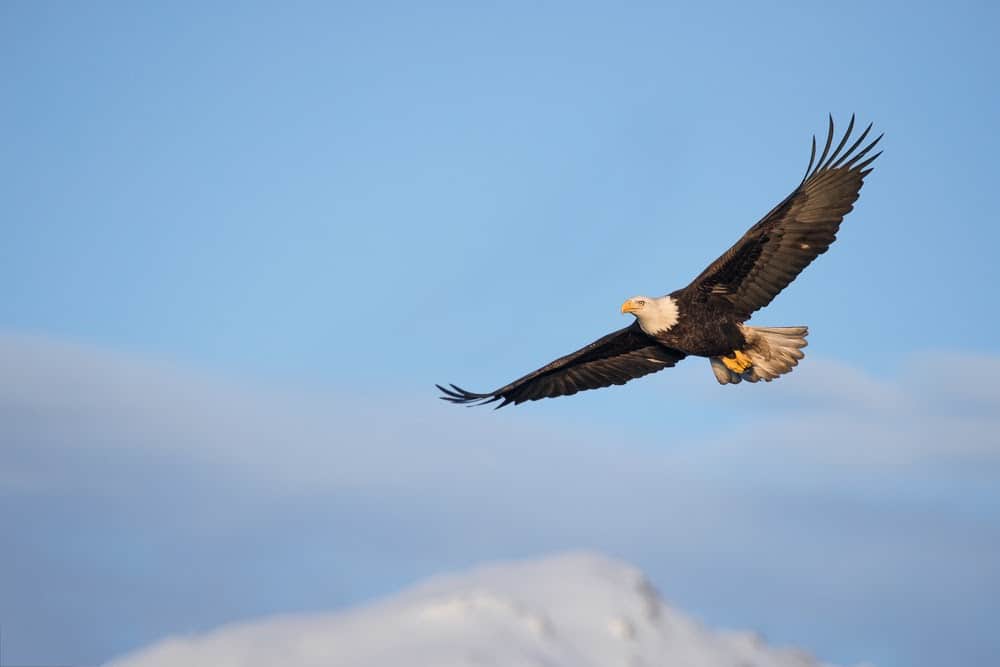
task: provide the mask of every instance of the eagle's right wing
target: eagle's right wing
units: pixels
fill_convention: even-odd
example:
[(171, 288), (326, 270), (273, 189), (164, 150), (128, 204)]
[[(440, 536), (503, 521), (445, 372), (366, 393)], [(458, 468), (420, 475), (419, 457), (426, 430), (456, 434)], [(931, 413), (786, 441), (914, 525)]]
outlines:
[(632, 325), (607, 335), (577, 351), (563, 357), (501, 388), (489, 393), (473, 393), (451, 384), (449, 388), (436, 385), (445, 395), (439, 398), (458, 404), (485, 404), (501, 401), (497, 407), (545, 398), (576, 394), (580, 391), (624, 384), (629, 381), (674, 365), (685, 357), (684, 353), (661, 345), (642, 331), (636, 321)]

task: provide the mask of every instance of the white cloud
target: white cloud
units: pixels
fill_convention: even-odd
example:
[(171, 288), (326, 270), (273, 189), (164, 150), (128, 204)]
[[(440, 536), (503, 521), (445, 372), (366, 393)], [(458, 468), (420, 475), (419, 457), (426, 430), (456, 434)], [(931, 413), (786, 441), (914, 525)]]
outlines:
[(109, 667), (289, 667), (396, 667), (407, 664), (446, 667), (635, 667), (666, 665), (693, 667), (818, 667), (820, 663), (802, 650), (772, 648), (752, 632), (714, 632), (664, 602), (638, 569), (594, 554), (575, 553), (531, 561), (491, 565), (459, 574), (436, 577), (396, 596), (359, 609), (343, 613), (277, 617), (225, 627), (198, 636), (172, 638), (110, 663)]
[[(940, 475), (939, 466), (951, 466), (978, 475), (984, 465), (1000, 471), (1000, 451), (995, 434), (1000, 431), (1000, 386), (995, 379), (1000, 359), (926, 352), (907, 362), (897, 377), (875, 377), (860, 370), (827, 360), (811, 359), (801, 365), (794, 374), (760, 392), (725, 396), (726, 408), (742, 411), (744, 418), (737, 428), (707, 436), (707, 443), (699, 443), (734, 462), (754, 466), (771, 457), (780, 457), (784, 464), (843, 467), (845, 477), (857, 470), (895, 469), (903, 474), (933, 471)], [(703, 456), (703, 450), (694, 454), (695, 458)]]
[(273, 493), (304, 493), (332, 488), (411, 491), (441, 484), (479, 486), (481, 476), (503, 475), (502, 468), (523, 459), (525, 482), (557, 465), (578, 476), (589, 466), (654, 480), (691, 475), (692, 466), (712, 475), (720, 460), (755, 467), (778, 455), (785, 464), (878, 467), (1000, 464), (1000, 452), (994, 434), (1000, 431), (1000, 386), (995, 380), (1000, 359), (933, 355), (931, 364), (915, 364), (897, 379), (875, 378), (861, 371), (832, 362), (812, 359), (780, 382), (744, 391), (697, 387), (710, 414), (729, 411), (742, 415), (735, 427), (705, 425), (693, 438), (669, 439), (656, 448), (629, 449), (629, 440), (659, 440), (670, 435), (671, 417), (649, 416), (602, 431), (510, 407), (502, 414), (459, 408), (435, 401), (432, 391), (420, 398), (387, 395), (371, 398), (340, 390), (272, 391), (82, 345), (24, 336), (0, 335), (0, 408), (11, 416), (2, 427), (8, 434), (22, 429), (36, 456), (1, 459), (0, 486), (51, 485), (54, 489), (84, 481), (37, 453), (144, 452), (170, 462), (215, 467), (234, 480), (271, 487)]
[[(87, 662), (167, 633), (211, 627), (227, 619), (281, 609), (328, 608), (431, 572), (489, 558), (585, 547), (624, 555), (644, 567), (677, 600), (713, 622), (760, 628), (784, 641), (809, 645), (827, 657), (851, 661), (886, 643), (928, 666), (948, 657), (915, 643), (934, 628), (942, 599), (963, 595), (948, 635), (968, 662), (993, 646), (980, 614), (1000, 593), (999, 466), (997, 360), (936, 354), (895, 377), (877, 377), (833, 362), (809, 359), (789, 377), (765, 386), (718, 388), (701, 367), (693, 391), (706, 393), (683, 404), (668, 401), (605, 427), (568, 422), (557, 410), (459, 410), (432, 397), (366, 396), (333, 390), (271, 390), (92, 347), (24, 336), (0, 336), (0, 493), (15, 500), (0, 507), (9, 534), (33, 536), (17, 553), (0, 552), (0, 618), (23, 617), (30, 606), (41, 636), (62, 608), (38, 598), (30, 581), (44, 581), (53, 590), (91, 589), (98, 598), (86, 614), (66, 612), (64, 624), (96, 642), (89, 653), (30, 654), (32, 662)], [(895, 601), (876, 625), (865, 622), (863, 610), (880, 608), (886, 599)], [(825, 624), (810, 623), (797, 610), (818, 606), (825, 610)], [(682, 417), (701, 426), (678, 438), (672, 427)], [(127, 643), (114, 643), (118, 626), (136, 626)], [(214, 587), (229, 593), (191, 606)], [(718, 426), (716, 415), (737, 416)]]

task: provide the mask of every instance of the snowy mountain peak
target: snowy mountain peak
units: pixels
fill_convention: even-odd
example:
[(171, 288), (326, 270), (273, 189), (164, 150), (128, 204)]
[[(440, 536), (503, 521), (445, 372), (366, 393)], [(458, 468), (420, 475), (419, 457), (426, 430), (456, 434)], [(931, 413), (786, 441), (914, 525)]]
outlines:
[(754, 633), (714, 632), (666, 604), (640, 571), (629, 565), (592, 553), (570, 553), (535, 560), (487, 565), (462, 573), (434, 577), (394, 597), (358, 609), (337, 614), (289, 616), (229, 626), (201, 636), (170, 639), (115, 662), (108, 667), (268, 667), (278, 664), (288, 667), (400, 667), (407, 665), (442, 667), (652, 667), (666, 665), (685, 667), (819, 667), (820, 663), (802, 651), (770, 648)]

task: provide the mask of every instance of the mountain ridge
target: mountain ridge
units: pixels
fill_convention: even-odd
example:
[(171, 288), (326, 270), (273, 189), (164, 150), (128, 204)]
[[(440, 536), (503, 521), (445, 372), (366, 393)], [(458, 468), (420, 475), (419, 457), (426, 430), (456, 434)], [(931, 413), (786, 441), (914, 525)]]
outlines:
[(490, 563), (460, 572), (433, 576), (394, 595), (351, 609), (330, 613), (285, 615), (226, 625), (201, 635), (169, 638), (111, 662), (106, 667), (272, 667), (393, 667), (412, 664), (439, 667), (653, 667), (663, 665), (683, 667), (830, 667), (800, 649), (769, 646), (757, 633), (710, 629), (665, 602), (643, 573), (633, 566), (597, 553), (577, 551), (528, 560)]

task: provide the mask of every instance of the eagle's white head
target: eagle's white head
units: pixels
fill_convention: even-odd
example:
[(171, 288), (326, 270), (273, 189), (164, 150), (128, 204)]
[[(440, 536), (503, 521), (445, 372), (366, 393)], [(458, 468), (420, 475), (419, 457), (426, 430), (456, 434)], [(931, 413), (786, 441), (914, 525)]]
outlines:
[(648, 334), (653, 335), (665, 332), (675, 325), (678, 321), (679, 313), (676, 301), (668, 296), (661, 297), (635, 296), (625, 301), (621, 307), (621, 313), (632, 313), (638, 321), (641, 329)]

